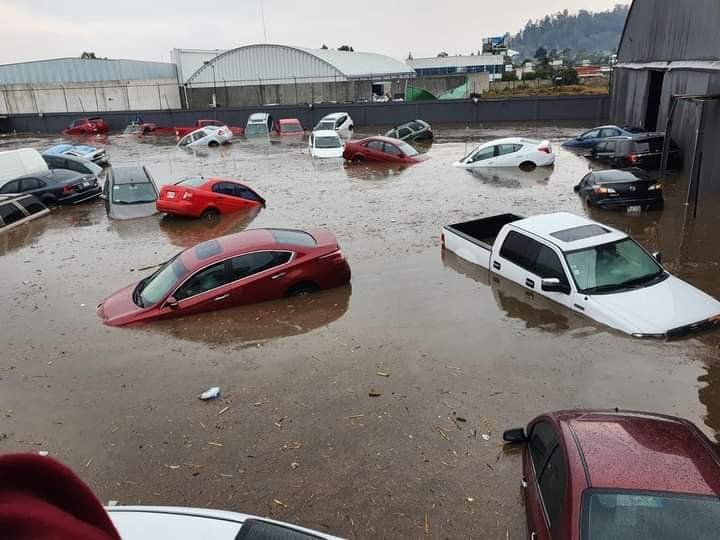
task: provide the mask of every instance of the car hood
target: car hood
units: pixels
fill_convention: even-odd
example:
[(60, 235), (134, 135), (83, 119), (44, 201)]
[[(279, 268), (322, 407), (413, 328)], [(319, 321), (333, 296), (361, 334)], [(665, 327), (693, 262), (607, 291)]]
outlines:
[(428, 154), (424, 153), (420, 153), (415, 156), (411, 158), (416, 162), (422, 162), (428, 160), (429, 158)]
[(607, 318), (604, 323), (631, 334), (665, 334), (670, 330), (699, 322), (720, 314), (720, 302), (689, 284), (673, 276), (655, 285), (620, 293), (589, 296), (588, 302), (593, 304), (599, 314), (605, 314)]
[(125, 324), (128, 320), (128, 318), (145, 310), (135, 304), (132, 299), (132, 295), (137, 283), (132, 284), (114, 293), (102, 301), (97, 307), (97, 313), (104, 324), (111, 326), (119, 326)]

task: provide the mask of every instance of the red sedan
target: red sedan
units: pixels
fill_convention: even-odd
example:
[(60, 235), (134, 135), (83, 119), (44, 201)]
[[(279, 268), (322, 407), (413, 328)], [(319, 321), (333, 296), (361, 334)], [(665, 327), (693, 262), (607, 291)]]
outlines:
[(324, 231), (307, 232), (296, 230), (272, 229), (255, 229), (213, 239), (187, 249), (160, 266), (152, 275), (113, 294), (97, 306), (97, 314), (106, 325), (115, 326), (185, 315), (299, 295), (343, 285), (350, 281), (351, 271), (334, 235)]
[(702, 539), (717, 538), (720, 527), (720, 456), (714, 444), (690, 422), (676, 417), (637, 412), (572, 410), (545, 414), (532, 421), (526, 429), (507, 430), (502, 437), (509, 443), (526, 443), (523, 453), (523, 484), (529, 536), (534, 539), (636, 539), (640, 540), (685, 538)]
[(411, 164), (420, 162), (427, 159), (426, 154), (421, 154), (413, 147), (407, 143), (398, 139), (380, 136), (376, 136), (360, 140), (347, 142), (345, 148), (343, 155), (344, 159), (356, 163), (366, 161), (405, 164)]
[(174, 184), (162, 186), (156, 205), (159, 212), (176, 215), (192, 217), (211, 217), (236, 211), (265, 206), (265, 199), (248, 186), (237, 181), (217, 178), (191, 177), (185, 178)]
[(76, 120), (67, 128), (63, 132), (64, 135), (81, 135), (106, 133), (110, 131), (109, 126), (102, 117), (93, 117), (91, 118), (83, 118)]

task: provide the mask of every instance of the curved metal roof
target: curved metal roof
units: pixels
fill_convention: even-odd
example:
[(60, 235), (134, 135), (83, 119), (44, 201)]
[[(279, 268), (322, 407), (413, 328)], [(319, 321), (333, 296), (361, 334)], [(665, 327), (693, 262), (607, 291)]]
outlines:
[(397, 60), (380, 54), (318, 49), (311, 49), (272, 44), (260, 44), (240, 47), (221, 54), (209, 61), (188, 78), (187, 84), (193, 86), (208, 87), (214, 84), (226, 86), (248, 86), (260, 84), (270, 84), (322, 82), (336, 82), (363, 79), (375, 79), (384, 77), (405, 78), (414, 76), (414, 70)]

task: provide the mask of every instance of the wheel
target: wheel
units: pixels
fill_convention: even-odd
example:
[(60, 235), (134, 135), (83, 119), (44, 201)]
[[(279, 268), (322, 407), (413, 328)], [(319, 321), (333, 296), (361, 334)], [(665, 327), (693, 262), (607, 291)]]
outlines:
[(49, 207), (53, 205), (57, 205), (57, 200), (54, 196), (50, 195), (44, 195), (46, 196), (41, 197), (41, 202), (47, 206), (48, 207)]
[(521, 170), (526, 171), (531, 171), (535, 169), (537, 165), (533, 162), (529, 161), (522, 162), (519, 166)]
[(219, 146), (219, 143), (216, 141), (210, 141), (208, 145), (209, 147), (214, 148)]
[(351, 163), (360, 163), (365, 161), (365, 159), (364, 157), (360, 155), (356, 155), (355, 157), (354, 155), (351, 161), (353, 162)]
[(219, 217), (220, 213), (216, 208), (208, 208), (203, 211), (204, 212), (200, 215), (201, 219), (212, 220), (216, 219)]
[(302, 297), (307, 296), (318, 290), (318, 286), (316, 284), (309, 282), (305, 282), (297, 284), (292, 287), (287, 291), (286, 296), (291, 297)]

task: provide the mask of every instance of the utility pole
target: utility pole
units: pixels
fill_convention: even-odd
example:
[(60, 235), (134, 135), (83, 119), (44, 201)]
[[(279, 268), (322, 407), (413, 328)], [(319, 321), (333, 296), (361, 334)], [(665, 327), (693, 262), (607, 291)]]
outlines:
[(267, 43), (267, 36), (265, 19), (264, 8), (264, 0), (260, 0), (261, 14), (263, 30), (264, 39), (264, 43)]

